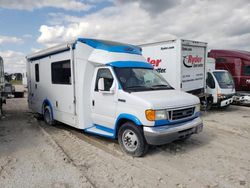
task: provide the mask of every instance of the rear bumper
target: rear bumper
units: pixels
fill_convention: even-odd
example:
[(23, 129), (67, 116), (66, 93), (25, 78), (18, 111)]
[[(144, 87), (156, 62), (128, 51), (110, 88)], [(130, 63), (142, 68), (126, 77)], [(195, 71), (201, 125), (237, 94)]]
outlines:
[(199, 117), (196, 118), (190, 121), (182, 123), (171, 125), (162, 126), (154, 127), (148, 127), (144, 126), (143, 129), (145, 138), (148, 144), (155, 145), (160, 145), (172, 142), (172, 141), (180, 139), (186, 136), (201, 132), (203, 128), (203, 124), (201, 118)]

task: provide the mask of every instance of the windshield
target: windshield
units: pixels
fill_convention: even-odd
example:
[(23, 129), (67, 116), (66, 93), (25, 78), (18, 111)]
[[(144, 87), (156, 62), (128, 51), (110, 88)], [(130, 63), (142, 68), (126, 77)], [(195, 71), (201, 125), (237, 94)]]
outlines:
[(114, 70), (119, 81), (123, 89), (124, 90), (130, 92), (135, 92), (153, 90), (160, 90), (173, 89), (165, 79), (156, 71), (152, 69), (142, 68), (119, 68), (115, 67)]
[(226, 89), (229, 88), (234, 88), (234, 84), (232, 76), (227, 72), (222, 71), (220, 72), (213, 72), (214, 75), (216, 79), (219, 84), (220, 88)]

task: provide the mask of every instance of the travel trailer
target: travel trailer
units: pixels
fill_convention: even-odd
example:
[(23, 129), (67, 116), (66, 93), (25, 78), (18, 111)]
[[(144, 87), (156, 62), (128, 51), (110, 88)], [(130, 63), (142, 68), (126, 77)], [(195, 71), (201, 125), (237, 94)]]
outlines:
[(155, 145), (159, 145), (168, 143), (178, 139), (185, 139), (194, 134), (202, 131), (203, 125), (200, 115), (200, 106), (198, 98), (190, 94), (173, 89), (167, 81), (145, 60), (141, 54), (141, 48), (131, 45), (108, 41), (82, 38), (79, 38), (71, 42), (53, 47), (27, 56), (28, 100), (29, 106), (33, 111), (43, 115), (46, 123), (51, 125), (56, 121), (62, 122), (86, 132), (114, 139), (117, 139), (123, 151), (133, 156), (141, 156), (146, 152), (148, 144)]
[(224, 107), (228, 106), (233, 102), (233, 98), (235, 94), (235, 87), (233, 79), (231, 74), (226, 70), (216, 70), (215, 67), (215, 59), (213, 58), (207, 58), (206, 67), (207, 72), (207, 76), (206, 81), (207, 85), (206, 92), (212, 94), (213, 98), (213, 105), (217, 106), (218, 107)]
[(199, 97), (200, 101), (204, 108), (210, 104), (212, 104), (212, 96), (205, 92), (206, 86), (205, 78), (206, 78), (205, 66), (207, 49), (207, 43), (187, 40), (179, 39), (174, 40), (166, 41), (145, 44), (139, 45), (142, 49), (142, 54), (147, 60), (170, 84), (172, 86), (177, 90), (184, 91), (195, 95)]

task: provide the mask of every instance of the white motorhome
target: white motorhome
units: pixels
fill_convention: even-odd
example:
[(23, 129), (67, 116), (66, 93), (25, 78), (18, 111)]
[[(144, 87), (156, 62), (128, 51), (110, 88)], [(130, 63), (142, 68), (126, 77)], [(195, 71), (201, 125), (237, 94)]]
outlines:
[(29, 106), (33, 111), (43, 115), (46, 123), (51, 124), (56, 120), (85, 131), (85, 132), (99, 135), (115, 139), (118, 138), (119, 143), (123, 151), (134, 156), (140, 156), (144, 154), (147, 148), (148, 144), (155, 145), (165, 144), (177, 139), (184, 139), (195, 133), (199, 133), (202, 129), (203, 125), (200, 115), (199, 104), (199, 99), (195, 96), (191, 95), (187, 93), (174, 90), (163, 77), (154, 70), (152, 65), (146, 62), (141, 53), (141, 49), (136, 46), (101, 40), (78, 38), (77, 40), (41, 51), (28, 56), (27, 57), (28, 89), (28, 100)]
[(5, 79), (4, 78), (4, 66), (2, 57), (0, 57), (0, 117), (2, 114), (2, 104), (5, 103), (4, 90)]
[(206, 80), (207, 88), (206, 87), (207, 93), (208, 93), (212, 94), (213, 98), (213, 105), (215, 105), (218, 107), (222, 107), (229, 106), (233, 101), (233, 97), (235, 94), (235, 87), (233, 79), (231, 74), (226, 70), (216, 70), (215, 67), (215, 59), (213, 58), (207, 58), (206, 66), (207, 74)]
[(206, 93), (205, 92), (206, 85), (205, 80), (205, 65), (206, 59), (207, 43), (187, 40), (179, 39), (174, 40), (166, 41), (145, 44), (139, 45), (142, 49), (142, 55), (146, 58), (148, 62), (154, 66), (155, 70), (159, 72), (175, 89), (187, 92), (195, 95), (199, 97), (201, 104), (205, 106), (210, 103), (212, 103), (212, 96)]

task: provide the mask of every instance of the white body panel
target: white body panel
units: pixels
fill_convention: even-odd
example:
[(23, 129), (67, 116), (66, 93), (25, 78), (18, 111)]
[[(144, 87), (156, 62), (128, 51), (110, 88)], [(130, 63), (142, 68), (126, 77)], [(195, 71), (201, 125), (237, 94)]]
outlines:
[(152, 64), (158, 72), (160, 72), (163, 76), (175, 89), (185, 91), (192, 91), (198, 89), (205, 89), (205, 70), (206, 50), (207, 44), (202, 42), (191, 41), (178, 39), (179, 40), (174, 40), (140, 45), (142, 48), (142, 55), (146, 58), (148, 62)]
[[(149, 126), (154, 126), (156, 122), (147, 120), (145, 114), (145, 110), (150, 109), (180, 108), (187, 107), (194, 108), (199, 102), (199, 98), (186, 93), (174, 90), (166, 90), (132, 93), (126, 92), (119, 87), (119, 83), (114, 72), (113, 67), (108, 64), (112, 62), (131, 63), (141, 62), (147, 66), (149, 66), (143, 56), (138, 54), (113, 52), (94, 48), (82, 42), (77, 41), (72, 43), (60, 45), (50, 49), (53, 54), (45, 55), (51, 51), (46, 50), (27, 57), (28, 61), (27, 64), (28, 86), (29, 95), (28, 96), (29, 107), (35, 112), (43, 114), (44, 104), (48, 104), (53, 112), (53, 119), (86, 131), (108, 137), (115, 137), (117, 121), (121, 118), (127, 118), (135, 122), (135, 124)], [(69, 84), (58, 84), (52, 83), (52, 63), (64, 61), (70, 59), (70, 65), (71, 75)], [(113, 78), (112, 92), (108, 93), (98, 91), (95, 90), (96, 84), (96, 78), (98, 70), (104, 68), (110, 70)], [(36, 81), (36, 64), (39, 64), (39, 81)], [(120, 103), (118, 99), (126, 101)]]

